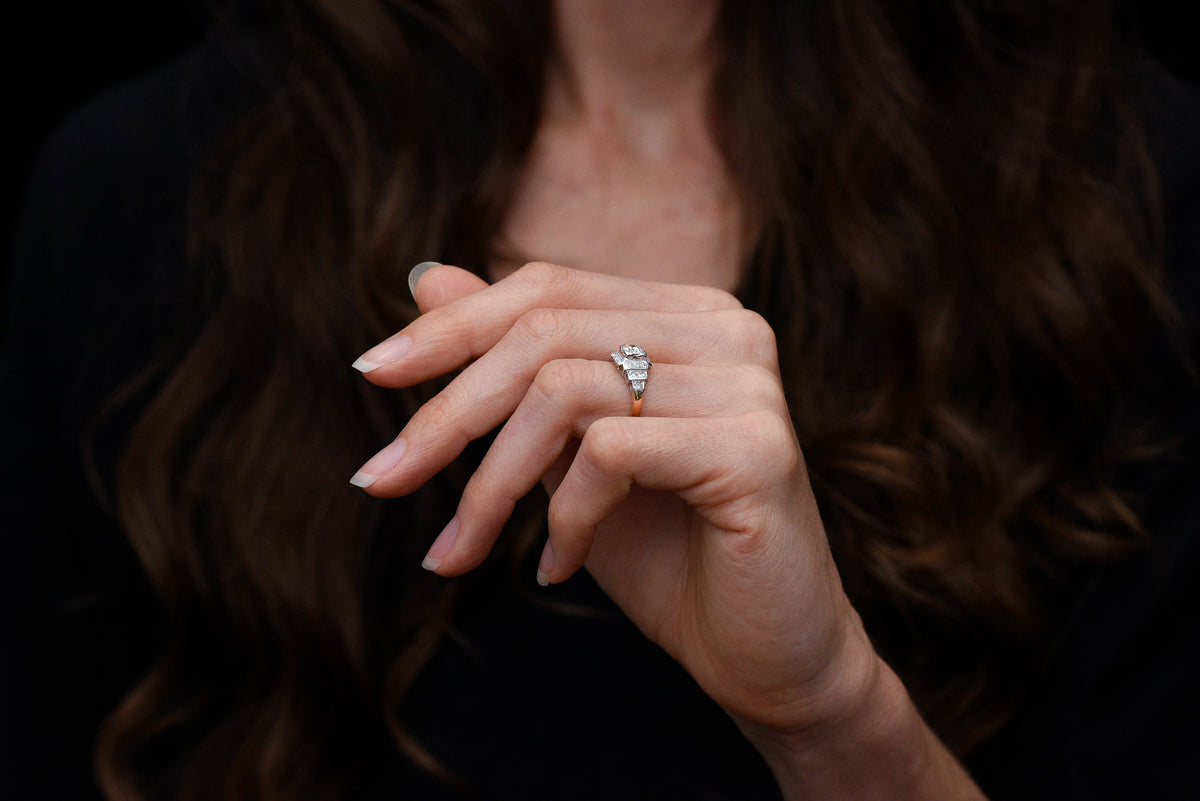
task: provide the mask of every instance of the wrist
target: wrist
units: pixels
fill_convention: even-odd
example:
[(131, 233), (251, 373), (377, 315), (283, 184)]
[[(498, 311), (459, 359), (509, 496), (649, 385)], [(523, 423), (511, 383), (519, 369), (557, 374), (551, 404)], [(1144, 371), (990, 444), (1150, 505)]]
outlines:
[(832, 664), (821, 696), (815, 696), (802, 716), (789, 723), (738, 720), (741, 730), (763, 756), (776, 777), (786, 799), (904, 799), (908, 798), (983, 799), (981, 792), (920, 716), (900, 679), (874, 651), (859, 624), (852, 629), (844, 653)]
[(856, 612), (847, 604), (843, 623), (839, 628), (832, 654), (819, 673), (807, 677), (802, 687), (796, 688), (787, 703), (777, 703), (756, 709), (754, 718), (734, 714), (735, 720), (745, 736), (761, 750), (778, 746), (802, 747), (809, 742), (826, 742), (831, 735), (839, 734), (866, 717), (881, 714), (888, 708), (892, 693), (884, 679), (892, 673), (875, 652)]

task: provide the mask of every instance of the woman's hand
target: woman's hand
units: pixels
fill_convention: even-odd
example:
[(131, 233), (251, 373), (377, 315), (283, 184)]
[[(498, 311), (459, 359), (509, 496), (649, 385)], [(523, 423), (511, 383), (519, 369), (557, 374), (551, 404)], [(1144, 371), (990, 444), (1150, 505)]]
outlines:
[[(518, 500), (541, 480), (549, 493), (549, 539), (539, 565), (539, 581), (560, 582), (583, 566), (644, 633), (675, 657), (768, 755), (781, 743), (801, 744), (814, 732), (832, 743), (836, 721), (880, 712), (876, 696), (889, 681), (840, 585), (808, 481), (780, 380), (773, 333), (765, 321), (726, 293), (709, 288), (648, 283), (534, 263), (491, 286), (455, 267), (435, 266), (421, 279), (416, 293), (424, 315), (355, 363), (375, 384), (405, 387), (463, 367), (461, 374), (417, 412), (394, 442), (367, 463), (354, 480), (376, 496), (393, 497), (411, 492), (454, 459), (471, 440), (503, 426), (464, 492), (456, 514), (430, 549), (425, 566), (447, 576), (469, 572), (487, 555)], [(642, 345), (653, 362), (640, 417), (631, 417), (631, 390), (608, 356), (622, 344)]]

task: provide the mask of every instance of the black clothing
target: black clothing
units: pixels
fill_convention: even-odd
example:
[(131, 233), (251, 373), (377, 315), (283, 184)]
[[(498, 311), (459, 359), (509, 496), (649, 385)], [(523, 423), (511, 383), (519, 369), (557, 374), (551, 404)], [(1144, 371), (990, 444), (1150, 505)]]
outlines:
[[(6, 615), (0, 646), (3, 686), (0, 714), (0, 795), (6, 798), (94, 798), (89, 754), (98, 725), (148, 667), (165, 634), (159, 605), (114, 517), (93, 487), (83, 446), (112, 392), (150, 360), (182, 309), (183, 212), (189, 181), (224, 118), (205, 55), (198, 52), (95, 102), (73, 117), (48, 146), (36, 172), (18, 246), (0, 385), (0, 478), (0, 607)], [(729, 720), (670, 659), (626, 622), (584, 574), (548, 593), (605, 610), (598, 617), (573, 617), (550, 611), (516, 593), (467, 610), (459, 638), (446, 643), (417, 686), (409, 711), (415, 735), (483, 798), (746, 799), (779, 797), (766, 767)], [(1156, 465), (1146, 481), (1152, 549), (1119, 565), (1086, 574), (1053, 648), (1050, 669), (1014, 722), (984, 746), (968, 765), (993, 799), (1194, 798), (1198, 792), (1200, 639), (1188, 611), (1200, 601), (1200, 474), (1194, 440)], [(1200, 100), (1165, 78), (1154, 84), (1150, 106), (1161, 112), (1154, 128), (1170, 216), (1174, 293), (1191, 320), (1200, 308)], [(452, 791), (394, 756), (367, 783), (369, 798), (454, 798)], [(1146, 391), (1173, 394), (1180, 421), (1195, 430), (1195, 394), (1173, 375), (1152, 377)], [(109, 485), (118, 442), (102, 436), (95, 444), (101, 486)]]

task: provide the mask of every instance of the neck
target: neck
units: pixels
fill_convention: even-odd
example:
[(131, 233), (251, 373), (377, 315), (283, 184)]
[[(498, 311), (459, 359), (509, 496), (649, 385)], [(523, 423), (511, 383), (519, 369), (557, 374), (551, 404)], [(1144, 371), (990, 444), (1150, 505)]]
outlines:
[(552, 65), (548, 83), (548, 112), (552, 117), (599, 125), (635, 134), (641, 127), (653, 127), (667, 117), (692, 125), (706, 113), (710, 85), (717, 58), (714, 36), (719, 4), (716, 0), (556, 0), (553, 7), (558, 58)]

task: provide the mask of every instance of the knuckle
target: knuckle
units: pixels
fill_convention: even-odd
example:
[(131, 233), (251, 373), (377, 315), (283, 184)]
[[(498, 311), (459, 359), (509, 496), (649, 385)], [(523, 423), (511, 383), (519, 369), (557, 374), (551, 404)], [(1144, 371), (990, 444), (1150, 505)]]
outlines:
[(595, 422), (589, 427), (582, 440), (577, 458), (581, 458), (599, 474), (610, 474), (616, 472), (624, 462), (635, 444), (635, 436), (625, 418), (604, 418)]
[(736, 341), (744, 343), (749, 355), (756, 363), (774, 365), (777, 359), (777, 342), (774, 330), (762, 315), (752, 310), (741, 309), (731, 312), (729, 324)]
[(590, 364), (586, 360), (574, 359), (557, 359), (542, 365), (534, 379), (532, 386), (550, 401), (570, 395), (578, 394), (580, 390), (585, 389), (592, 383)]
[(527, 263), (516, 271), (515, 277), (535, 291), (539, 297), (553, 295), (569, 282), (570, 271), (566, 268), (547, 262), (536, 261)]
[(486, 350), (477, 345), (472, 318), (461, 308), (444, 307), (429, 312), (425, 318), (418, 318), (417, 323), (423, 325), (420, 336), (435, 350), (453, 354), (453, 358), (463, 361), (481, 356)]
[(469, 409), (471, 404), (450, 387), (426, 401), (415, 414), (410, 426), (415, 422), (422, 428), (429, 427), (436, 429), (443, 429), (462, 417), (465, 411)]
[(471, 518), (484, 518), (501, 514), (506, 517), (511, 514), (519, 497), (504, 480), (504, 475), (482, 468), (474, 473), (468, 481), (462, 493), (459, 504), (459, 516)]
[(524, 340), (538, 342), (555, 341), (564, 337), (570, 328), (572, 315), (569, 310), (546, 308), (537, 308), (524, 313), (518, 320), (514, 326), (514, 332)]
[(572, 571), (584, 563), (590, 550), (594, 531), (591, 527), (597, 522), (591, 519), (592, 511), (583, 507), (574, 499), (556, 493), (551, 499), (547, 509), (547, 520), (549, 535), (554, 547), (556, 567), (566, 566)]
[(559, 532), (569, 529), (575, 524), (577, 517), (575, 505), (564, 501), (557, 493), (551, 497), (547, 507), (547, 522), (550, 532)]
[(749, 363), (740, 366), (737, 384), (739, 393), (748, 398), (754, 407), (765, 408), (775, 408), (783, 397), (783, 390), (779, 377), (771, 370), (762, 364), (756, 363)]
[(744, 308), (743, 304), (732, 293), (712, 287), (699, 287), (701, 308), (721, 311), (726, 310), (739, 310)]
[(756, 452), (761, 453), (764, 464), (770, 464), (776, 468), (789, 470), (799, 466), (801, 457), (790, 422), (775, 412), (763, 408), (743, 414), (738, 424), (750, 440), (755, 443)]

